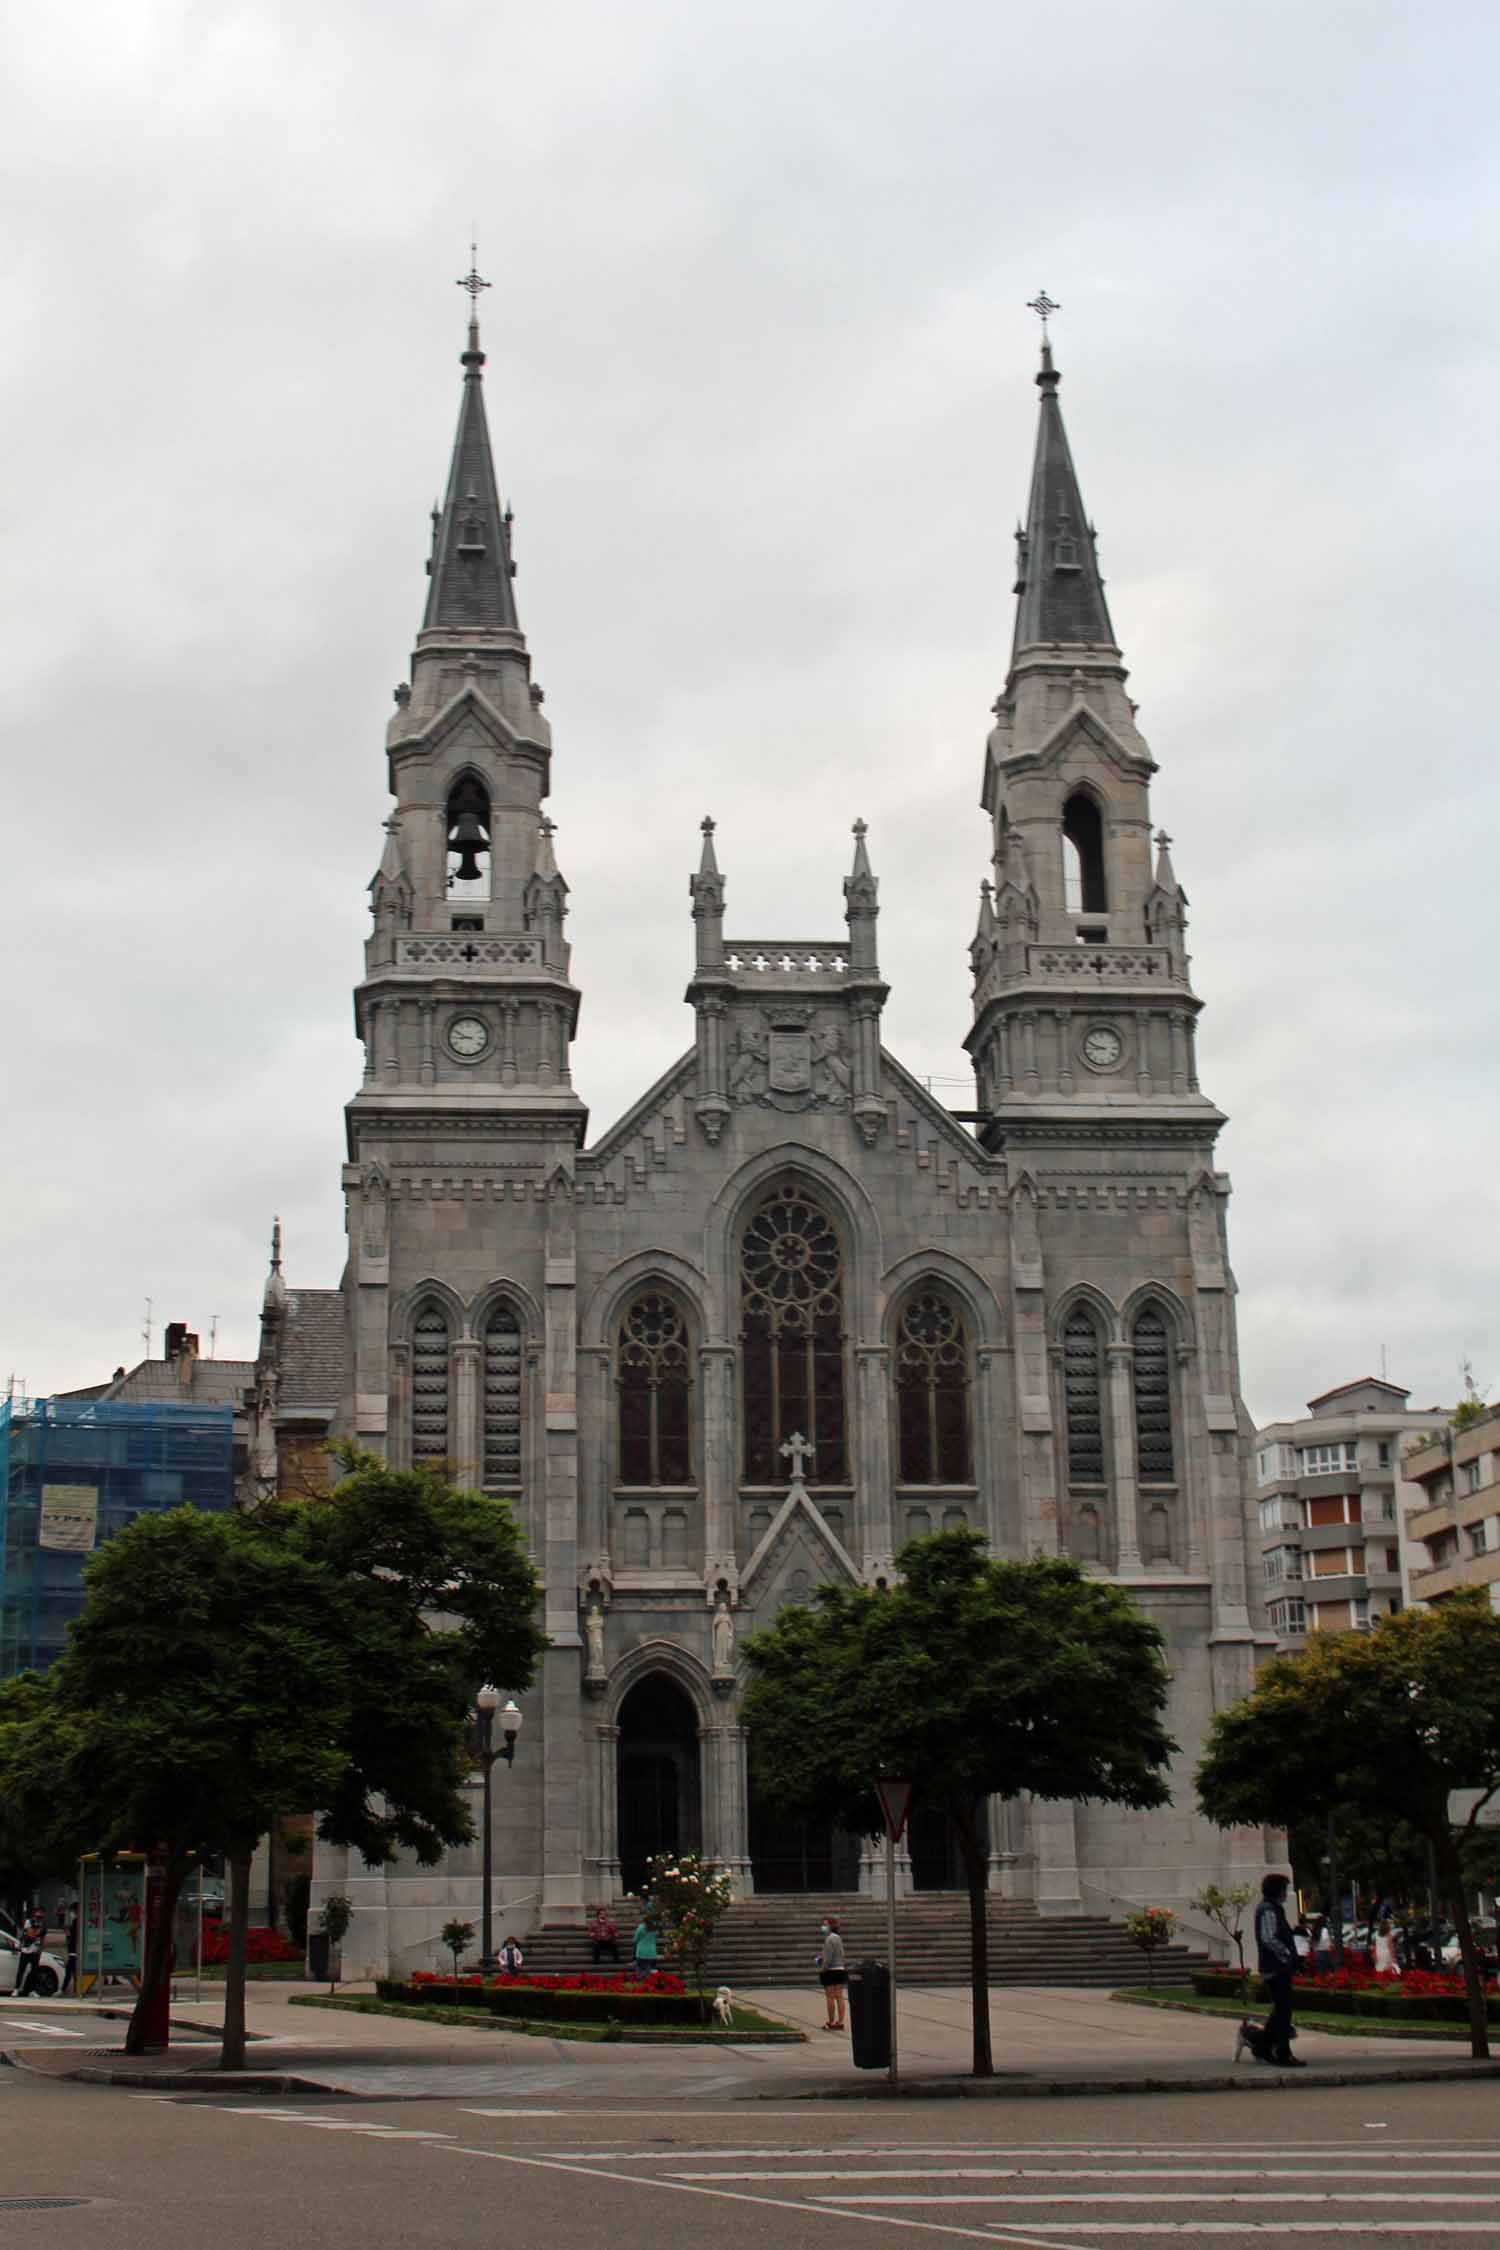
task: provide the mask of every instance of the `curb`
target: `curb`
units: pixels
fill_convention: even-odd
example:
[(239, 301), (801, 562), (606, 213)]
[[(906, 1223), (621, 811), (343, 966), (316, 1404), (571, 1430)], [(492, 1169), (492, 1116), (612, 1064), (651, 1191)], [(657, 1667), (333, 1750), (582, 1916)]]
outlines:
[(1222, 2074), (1192, 2078), (1149, 2075), (1141, 2077), (1072, 2079), (1023, 2078), (916, 2080), (893, 2089), (887, 2083), (830, 2086), (796, 2095), (763, 2091), (758, 2098), (765, 2100), (860, 2101), (1036, 2098), (1275, 2091), (1289, 2086), (1311, 2091), (1318, 2088), (1456, 2081), (1500, 2077), (1500, 2059), (1456, 2063), (1438, 2062), (1361, 2070), (1311, 2066), (1295, 2071), (1260, 2069), (1255, 2076)]
[(313, 2094), (325, 2099), (357, 2099), (342, 2089), (311, 2078), (287, 2073), (159, 2071), (132, 2067), (83, 2063), (59, 2069), (40, 2069), (13, 2050), (0, 2050), (0, 2063), (39, 2080), (118, 2086), (169, 2092), (249, 2092)]

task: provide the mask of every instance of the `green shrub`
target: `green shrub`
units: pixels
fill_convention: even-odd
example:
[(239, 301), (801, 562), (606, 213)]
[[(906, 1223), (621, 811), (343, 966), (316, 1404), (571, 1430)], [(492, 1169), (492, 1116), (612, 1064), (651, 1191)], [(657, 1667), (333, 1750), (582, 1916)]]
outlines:
[(624, 2027), (700, 2023), (699, 2004), (695, 1996), (581, 1991), (529, 1988), (524, 1983), (489, 1986), (423, 1984), (416, 1987), (397, 1979), (383, 1978), (375, 1982), (379, 1998), (408, 2005), (480, 2008), (501, 2018), (539, 2019), (559, 2023), (617, 2023)]

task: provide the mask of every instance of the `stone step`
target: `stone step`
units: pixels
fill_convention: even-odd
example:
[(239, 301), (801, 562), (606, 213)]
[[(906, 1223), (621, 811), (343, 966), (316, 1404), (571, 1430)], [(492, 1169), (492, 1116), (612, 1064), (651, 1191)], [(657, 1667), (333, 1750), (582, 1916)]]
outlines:
[[(885, 1902), (860, 1894), (776, 1894), (735, 1903), (720, 1926), (708, 1967), (711, 1979), (744, 1988), (812, 1981), (820, 1920), (829, 1915), (839, 1919), (849, 1961), (885, 1955)], [(1119, 1924), (1101, 1916), (1041, 1917), (1031, 1903), (990, 1899), (987, 1914), (991, 1986), (1046, 1985), (1112, 1986), (1143, 1981), (1144, 1961)], [(969, 1901), (961, 1894), (931, 1893), (901, 1900), (896, 1911), (899, 1973), (907, 1984), (964, 1984), (970, 1975)], [(585, 1931), (576, 1927), (546, 1927), (532, 1932), (525, 1943), (527, 1966), (538, 1973), (568, 1974), (592, 1967), (592, 1950)], [(1179, 1983), (1208, 1962), (1206, 1956), (1179, 1943), (1157, 1954), (1153, 1971), (1162, 1982)], [(639, 1902), (623, 1899), (609, 1908), (621, 1934), (621, 1963), (628, 1963)]]

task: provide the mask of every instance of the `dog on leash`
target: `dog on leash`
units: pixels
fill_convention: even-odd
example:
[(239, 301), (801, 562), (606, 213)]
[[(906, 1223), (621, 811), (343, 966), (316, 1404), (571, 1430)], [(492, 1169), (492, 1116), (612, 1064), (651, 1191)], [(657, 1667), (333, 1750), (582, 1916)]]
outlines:
[(734, 1997), (731, 1988), (722, 1984), (717, 1990), (713, 2006), (713, 2014), (720, 2027), (727, 2029), (732, 2027)]

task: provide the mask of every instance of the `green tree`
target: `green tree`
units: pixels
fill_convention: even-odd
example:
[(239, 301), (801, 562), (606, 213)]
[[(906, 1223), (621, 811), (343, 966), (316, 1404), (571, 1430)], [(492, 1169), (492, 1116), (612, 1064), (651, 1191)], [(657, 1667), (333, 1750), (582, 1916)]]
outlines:
[(328, 1942), (328, 1968), (330, 1979), (330, 1997), (335, 1993), (338, 1979), (334, 1964), (339, 1961), (339, 1950), (353, 1920), (353, 1903), (347, 1895), (342, 1893), (329, 1893), (322, 1902), (320, 1913), (322, 1932)]
[(1127, 1596), (1062, 1560), (994, 1561), (973, 1531), (951, 1531), (913, 1542), (898, 1556), (900, 1582), (886, 1590), (825, 1585), (810, 1606), (793, 1606), (746, 1644), (750, 1680), (743, 1711), (759, 1788), (789, 1816), (836, 1821), (856, 1833), (874, 1834), (882, 1825), (873, 1783), (882, 1774), (913, 1780), (919, 1803), (946, 1811), (958, 1841), (969, 1890), (974, 2073), (992, 2074), (988, 1981), (986, 1798), (1020, 1795), (1154, 1807), (1169, 1799), (1163, 1770), (1175, 1746), (1163, 1728), (1168, 1683), (1160, 1636)]
[(456, 1986), (460, 1973), (460, 1957), (473, 1943), (476, 1935), (474, 1923), (454, 1916), (441, 1927), (440, 1941), (452, 1956), (454, 1981)]
[[(1441, 1888), (1452, 1904), (1464, 1967), (1473, 2055), (1489, 2054), (1485, 1995), (1465, 1898), (1460, 1846), (1500, 1783), (1500, 1623), (1483, 1592), (1463, 1592), (1430, 1610), (1410, 1610), (1380, 1620), (1370, 1633), (1313, 1635), (1304, 1653), (1268, 1663), (1249, 1697), (1215, 1718), (1197, 1779), (1201, 1807), (1219, 1825), (1310, 1823), (1321, 1817), (1402, 1820), (1431, 1844)], [(1450, 1795), (1470, 1789), (1478, 1793), (1468, 1820), (1456, 1831), (1450, 1817)]]
[(90, 1561), (85, 1604), (65, 1652), (36, 1688), (0, 1700), (0, 1797), (42, 1834), (65, 1805), (71, 1848), (158, 1848), (163, 1874), (148, 1939), (149, 1974), (127, 2034), (127, 2050), (140, 2051), (152, 1997), (168, 1974), (171, 1916), (195, 1851), (222, 1852), (230, 1874), (230, 1947), (225, 1991), (224, 2066), (244, 2066), (244, 1965), (250, 1859), (276, 1813), (320, 1806), (319, 1834), (379, 1865), (403, 1849), (428, 1866), (473, 1833), (466, 1792), (467, 1730), (474, 1691), (485, 1677), (528, 1686), (543, 1640), (533, 1620), (536, 1580), (504, 1504), (451, 1489), (432, 1471), (394, 1472), (367, 1456), (345, 1452), (346, 1476), (333, 1493), (220, 1517), (186, 1509), (139, 1520)]
[(1197, 1910), (1216, 1923), (1235, 1949), (1240, 1980), (1242, 2002), (1248, 2000), (1248, 1978), (1245, 1959), (1243, 1925), (1245, 1911), (1254, 1896), (1252, 1885), (1242, 1882), (1226, 1891), (1215, 1883), (1207, 1886), (1189, 1902)]

